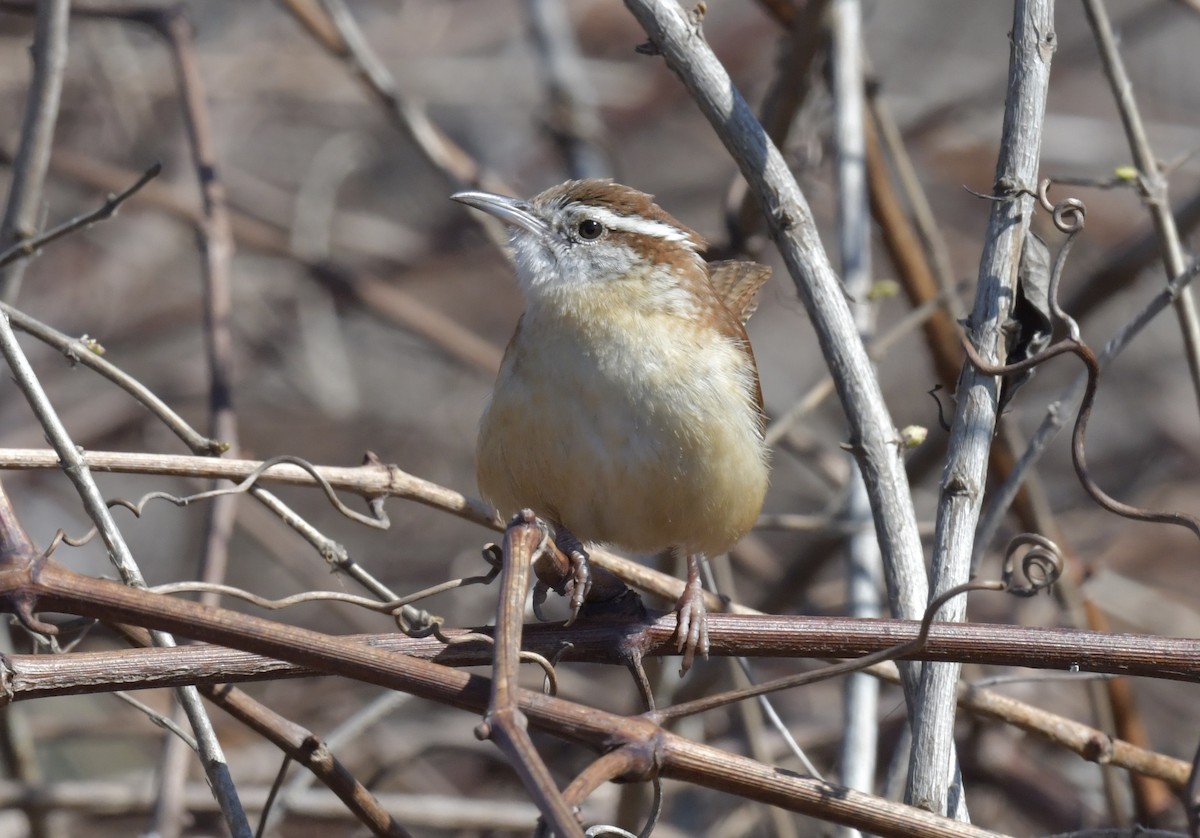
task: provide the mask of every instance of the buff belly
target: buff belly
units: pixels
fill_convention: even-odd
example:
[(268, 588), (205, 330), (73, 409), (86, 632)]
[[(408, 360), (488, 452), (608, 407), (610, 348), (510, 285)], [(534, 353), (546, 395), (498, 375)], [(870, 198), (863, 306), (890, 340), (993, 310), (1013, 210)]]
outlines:
[(768, 470), (753, 399), (753, 362), (734, 342), (701, 331), (675, 317), (644, 315), (620, 323), (594, 317), (582, 325), (527, 314), (505, 357), (491, 402), (482, 419), (477, 450), (477, 469), (481, 494), (507, 516), (526, 506), (585, 541), (607, 543), (640, 553), (675, 547), (711, 555), (725, 550), (754, 525), (767, 490)]

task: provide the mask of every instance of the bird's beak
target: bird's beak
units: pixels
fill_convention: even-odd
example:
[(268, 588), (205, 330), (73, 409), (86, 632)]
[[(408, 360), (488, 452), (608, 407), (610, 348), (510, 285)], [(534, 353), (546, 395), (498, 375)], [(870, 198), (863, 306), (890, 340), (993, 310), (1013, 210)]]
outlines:
[(496, 217), (505, 223), (525, 230), (537, 236), (545, 236), (551, 231), (545, 221), (531, 211), (530, 203), (525, 201), (490, 193), (474, 191), (465, 191), (452, 195), (451, 199), (488, 213)]

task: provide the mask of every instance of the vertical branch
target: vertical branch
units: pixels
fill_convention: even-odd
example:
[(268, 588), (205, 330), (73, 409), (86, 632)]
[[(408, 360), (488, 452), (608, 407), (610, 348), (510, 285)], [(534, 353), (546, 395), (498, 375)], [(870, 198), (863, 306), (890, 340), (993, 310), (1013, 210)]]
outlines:
[[(0, 223), (0, 251), (36, 234), (41, 201), (59, 109), (63, 76), (66, 68), (70, 0), (42, 0), (38, 3), (32, 54), (33, 69), (19, 145), (13, 164), (11, 183), (3, 219)], [(11, 304), (16, 301), (27, 260), (22, 259), (0, 270), (0, 297)]]
[[(33, 68), (19, 144), (13, 163), (11, 181), (4, 214), (0, 221), (0, 252), (37, 234), (39, 209), (59, 111), (62, 84), (68, 53), (69, 0), (44, 0), (38, 4), (32, 55)], [(0, 709), (0, 748), (11, 775), (35, 788), (41, 785), (43, 778), (30, 730), (24, 722), (25, 711), (12, 705)], [(0, 299), (16, 301), (28, 259), (19, 259), (0, 269)], [(36, 838), (44, 838), (55, 833), (46, 813), (33, 810), (28, 815), (30, 832)], [(11, 635), (7, 626), (3, 628), (3, 646), (11, 647)], [(27, 542), (27, 537), (9, 510), (12, 524)], [(12, 330), (6, 317), (1, 313), (2, 329)], [(7, 500), (0, 486), (0, 498), (7, 508)]]
[[(835, 123), (836, 175), (839, 245), (843, 283), (853, 303), (853, 312), (860, 337), (867, 343), (874, 334), (876, 308), (868, 301), (871, 284), (871, 230), (866, 184), (865, 107), (860, 3), (856, 0), (833, 0), (830, 10), (832, 85)], [(878, 542), (870, 525), (871, 509), (862, 473), (852, 458), (849, 491), (843, 515), (859, 528), (846, 541), (847, 604), (849, 616), (865, 618), (880, 617), (878, 585), (882, 575), (882, 562)], [(844, 733), (841, 748), (841, 780), (846, 786), (870, 792), (873, 786), (876, 766), (879, 681), (865, 673), (853, 673), (845, 680), (843, 713)], [(859, 835), (858, 831), (844, 827), (842, 834), (852, 838)]]
[[(1144, 129), (1130, 80), (1117, 47), (1109, 18), (1102, 0), (1084, 0), (1084, 10), (1095, 37), (1104, 70), (1111, 87), (1138, 173), (1138, 185), (1154, 225), (1168, 280), (1183, 273), (1187, 266), (1176, 222), (1170, 207), (1167, 181), (1161, 171)], [(1183, 289), (1174, 303), (1184, 342), (1185, 352), (1196, 397), (1200, 402), (1200, 325), (1191, 289)]]
[[(202, 77), (197, 63), (191, 24), (181, 7), (175, 7), (155, 19), (155, 25), (167, 42), (174, 62), (188, 141), (202, 199), (202, 215), (196, 227), (202, 266), (205, 344), (209, 374), (209, 437), (220, 440), (232, 457), (238, 456), (237, 421), (232, 401), (234, 349), (230, 327), (231, 307), (231, 261), (234, 249), (223, 184), (220, 180)], [(190, 760), (185, 743), (178, 737), (166, 737), (161, 758), (160, 789), (153, 818), (157, 834), (176, 835), (182, 822), (183, 792)], [(208, 583), (223, 583), (228, 563), (228, 546), (234, 530), (239, 495), (227, 494), (214, 498), (209, 508), (204, 542), (197, 578)], [(199, 601), (212, 606), (219, 605), (220, 595), (205, 591)], [(211, 488), (217, 488), (221, 481), (214, 481)]]
[[(206, 350), (210, 378), (209, 397), (209, 436), (222, 441), (231, 456), (238, 457), (237, 420), (233, 405), (234, 346), (230, 327), (231, 309), (231, 263), (234, 247), (223, 185), (219, 178), (203, 83), (197, 63), (190, 23), (180, 10), (167, 15), (161, 24), (175, 61), (192, 159), (197, 174), (203, 202), (203, 216), (197, 226), (203, 269)], [(213, 500), (200, 575), (203, 582), (220, 582), (224, 579), (228, 556), (228, 543), (234, 525), (237, 495), (224, 495)], [(202, 601), (215, 606), (219, 598), (204, 593)]]
[[(1002, 326), (1011, 312), (1020, 254), (1033, 209), (1033, 198), (1019, 191), (1035, 187), (1051, 59), (1058, 42), (1053, 27), (1053, 0), (1018, 0), (1014, 5), (1008, 90), (990, 219), (980, 266), (976, 300), (970, 320), (969, 337), (983, 356), (991, 362), (1004, 358)], [(960, 374), (949, 452), (941, 483), (932, 568), (932, 597), (966, 581), (987, 473), (988, 452), (995, 432), (997, 416), (997, 381), (966, 364)], [(937, 813), (961, 811), (961, 787), (956, 785), (952, 757), (956, 683), (960, 668), (957, 664), (925, 664), (921, 675), (920, 712), (915, 719), (906, 801)], [(960, 621), (965, 617), (966, 597), (955, 597), (938, 611), (940, 620)]]

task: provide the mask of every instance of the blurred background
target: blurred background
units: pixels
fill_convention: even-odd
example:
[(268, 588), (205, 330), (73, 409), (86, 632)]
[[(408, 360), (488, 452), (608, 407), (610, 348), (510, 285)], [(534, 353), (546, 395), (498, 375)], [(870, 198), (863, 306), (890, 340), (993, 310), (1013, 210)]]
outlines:
[[(475, 426), (522, 304), (506, 260), (467, 211), (446, 196), (467, 184), (429, 157), (353, 70), (297, 21), (304, 3), (185, 2), (237, 247), (232, 266), (233, 397), (243, 458), (293, 454), (322, 465), (357, 465), (367, 450), (411, 473), (473, 496)], [(791, 280), (767, 242), (730, 235), (736, 166), (663, 60), (634, 52), (647, 38), (622, 4), (604, 0), (563, 2), (572, 96), (565, 105), (538, 34), (539, 4), (501, 0), (350, 0), (348, 8), (395, 85), (402, 113), (421, 114), (486, 173), (484, 183), (525, 197), (568, 178), (581, 164), (655, 195), (666, 211), (703, 233), (718, 253), (745, 252), (777, 268), (750, 326), (769, 416), (781, 416), (825, 377), (825, 367)], [(15, 306), (62, 331), (100, 340), (110, 361), (133, 374), (202, 431), (209, 425), (201, 266), (194, 227), (201, 205), (170, 49), (144, 25), (100, 15), (71, 18), (68, 62), (43, 209), (46, 227), (93, 208), (159, 160), (165, 173), (112, 219), (55, 244), (29, 263)], [(893, 119), (945, 243), (938, 268), (970, 306), (989, 205), (966, 190), (991, 191), (1006, 87), (1012, 9), (998, 2), (864, 2), (865, 53), (878, 104)], [(1061, 434), (1037, 468), (1038, 501), (1081, 570), (1074, 582), (1114, 630), (1200, 636), (1198, 548), (1185, 531), (1129, 522), (1098, 510), (1079, 487)], [(1197, 511), (1198, 415), (1174, 314), (1163, 314), (1107, 372), (1088, 437), (1094, 477), (1122, 500), (1146, 506)], [(338, 750), (355, 775), (398, 800), (505, 801), (526, 830), (531, 807), (496, 749), (473, 739), (474, 718), (415, 701), (401, 704)], [(1020, 834), (1066, 830), (1129, 815), (1128, 795), (1104, 796), (1100, 768), (1001, 726), (964, 717), (960, 746), (975, 822)], [(1126, 2), (1110, 9), (1153, 147), (1166, 166), (1186, 245), (1194, 242), (1200, 192), (1200, 10), (1186, 2)], [(1164, 285), (1147, 214), (1133, 189), (1055, 186), (1052, 199), (1075, 195), (1087, 203), (1087, 226), (1067, 263), (1062, 298), (1098, 347)], [(19, 707), (47, 780), (145, 791), (153, 785), (164, 734), (142, 715), (108, 695), (43, 700)], [(1060, 4), (1041, 175), (1107, 182), (1131, 157), (1089, 29), (1077, 4)], [(315, 491), (280, 489), (281, 496), (399, 593), (483, 570), (479, 550), (494, 534), (423, 506), (390, 501), (391, 530), (375, 533), (339, 517)], [(845, 606), (840, 534), (759, 529), (732, 556), (737, 600), (777, 613), (839, 614)], [(188, 453), (176, 438), (129, 396), (35, 340), (21, 341), (76, 443), (93, 450)], [(845, 421), (833, 397), (791, 425), (776, 453), (766, 514), (838, 515), (846, 497)], [(306, 543), (248, 498), (238, 504), (227, 582), (267, 596), (349, 587)], [(939, 379), (924, 332), (910, 327), (879, 359), (879, 374), (895, 424), (928, 426), (929, 440), (911, 455), (913, 495), (921, 520), (931, 527), (946, 439), (928, 391)], [(762, 103), (792, 36), (778, 18), (791, 4), (709, 1), (704, 34), (752, 106)], [(807, 89), (784, 146), (837, 266), (831, 108), (821, 37), (810, 70), (783, 85)], [(195, 577), (206, 523), (206, 507), (157, 504), (138, 520), (119, 510), (116, 518), (151, 584)], [(0, 186), (6, 188), (29, 89), (33, 18), (18, 1), (0, 4)], [(249, 691), (323, 736), (379, 696), (375, 688), (331, 679), (251, 685)], [(762, 807), (672, 786), (660, 835), (776, 835)], [(69, 483), (59, 472), (6, 472), (3, 480), (35, 542), (44, 547), (59, 527), (77, 536), (89, 526)], [(1190, 760), (1199, 712), (1192, 687), (1137, 681), (1131, 687), (1152, 748)], [(778, 696), (781, 711), (818, 766), (836, 776), (841, 684), (831, 682)], [(239, 789), (266, 789), (280, 765), (276, 751), (216, 712)], [(1065, 357), (1037, 373), (1004, 418), (1018, 444), (1079, 369)], [(624, 712), (638, 710), (628, 678), (593, 665), (564, 666), (562, 694)], [(70, 834), (123, 835), (146, 825), (139, 804), (80, 804), (57, 821)], [(976, 594), (972, 619), (1064, 626), (1073, 618), (1051, 597), (1022, 603)], [(45, 448), (43, 434), (8, 375), (0, 378), (0, 448)], [(278, 618), (339, 633), (389, 630), (388, 620), (348, 608), (305, 604)], [(1022, 681), (1005, 692), (1093, 723), (1085, 685)], [(424, 605), (457, 627), (490, 622), (495, 589), (474, 587), (440, 596)], [(108, 496), (199, 490), (181, 478), (100, 476)], [(686, 732), (740, 751), (743, 720), (735, 711), (692, 720)], [(219, 834), (222, 828), (195, 766), (185, 835)], [(280, 822), (278, 834), (354, 834), (354, 825), (335, 810)], [(905, 716), (900, 695), (888, 690), (881, 705), (881, 765), (886, 768)], [(510, 829), (497, 802), (490, 825), (410, 823), (417, 834), (490, 835)], [(96, 544), (55, 554), (74, 569), (111, 576), (102, 548)], [(588, 803), (596, 819), (639, 810), (620, 787), (607, 787)], [(912, 311), (906, 296), (884, 294), (877, 307), (881, 336)], [(701, 665), (684, 691), (714, 689), (730, 679), (723, 660)], [(547, 757), (565, 782), (585, 757), (546, 739)], [(882, 290), (898, 271), (880, 240), (871, 261)], [(26, 834), (10, 784), (0, 835)], [(1015, 520), (1002, 528), (980, 572), (993, 577)], [(1033, 226), (1055, 246), (1062, 240), (1041, 211)], [(787, 661), (756, 665), (762, 677), (795, 670)], [(664, 662), (661, 688), (674, 690), (676, 662)], [(84, 647), (120, 645), (97, 629)], [(799, 834), (822, 834), (832, 827), (800, 820)], [(171, 696), (148, 692), (142, 699), (165, 709)]]

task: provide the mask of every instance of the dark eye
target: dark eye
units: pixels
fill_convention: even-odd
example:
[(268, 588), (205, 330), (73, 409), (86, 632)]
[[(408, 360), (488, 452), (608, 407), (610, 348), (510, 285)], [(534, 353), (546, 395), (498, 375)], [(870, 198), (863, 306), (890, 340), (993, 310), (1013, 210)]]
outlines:
[(604, 232), (604, 228), (602, 224), (593, 219), (585, 219), (579, 223), (577, 230), (580, 238), (586, 240), (594, 240), (599, 238)]

